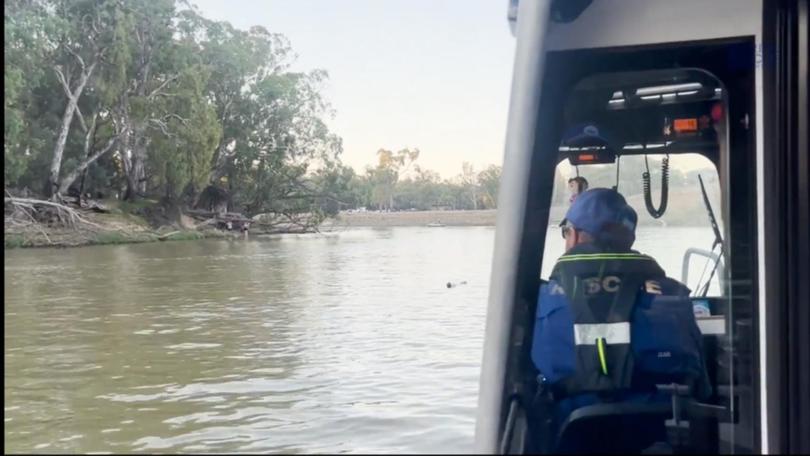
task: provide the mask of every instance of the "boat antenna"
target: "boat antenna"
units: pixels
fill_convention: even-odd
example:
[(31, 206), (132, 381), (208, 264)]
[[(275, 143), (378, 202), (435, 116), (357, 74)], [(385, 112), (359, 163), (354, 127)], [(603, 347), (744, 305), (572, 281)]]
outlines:
[(658, 209), (652, 204), (651, 190), (650, 173), (647, 154), (644, 154), (646, 171), (642, 174), (644, 198), (646, 207), (649, 214), (654, 218), (660, 218), (665, 212), (667, 207), (668, 199), (669, 153), (663, 158), (661, 168), (661, 197)]
[(709, 278), (701, 290), (700, 297), (705, 297), (708, 292), (708, 288), (723, 255), (725, 245), (720, 231), (703, 182), (702, 178), (699, 173), (698, 175), (702, 196), (708, 213), (712, 229), (714, 233), (715, 237), (711, 250), (713, 251), (719, 244), (720, 248), (720, 251), (710, 272)]

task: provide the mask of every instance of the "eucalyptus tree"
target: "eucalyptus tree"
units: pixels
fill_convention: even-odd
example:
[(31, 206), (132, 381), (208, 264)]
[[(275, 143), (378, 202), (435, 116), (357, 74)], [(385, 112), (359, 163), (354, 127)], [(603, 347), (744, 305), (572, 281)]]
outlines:
[(42, 131), (39, 120), (36, 90), (46, 75), (46, 64), (55, 47), (54, 41), (49, 38), (54, 35), (55, 22), (50, 18), (44, 3), (25, 0), (9, 0), (4, 3), (4, 40), (5, 44), (4, 61), (4, 177), (6, 184), (16, 184), (27, 172), (29, 163), (45, 146), (47, 139), (38, 133)]

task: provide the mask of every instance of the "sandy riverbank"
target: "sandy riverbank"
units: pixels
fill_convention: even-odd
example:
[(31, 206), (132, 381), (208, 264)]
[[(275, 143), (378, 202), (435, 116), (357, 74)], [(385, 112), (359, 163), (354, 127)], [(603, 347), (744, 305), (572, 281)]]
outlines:
[(426, 226), (430, 224), (440, 224), (446, 226), (495, 226), (496, 210), (460, 210), (458, 211), (412, 211), (390, 212), (369, 212), (341, 213), (336, 218), (327, 220), (321, 225), (320, 230), (325, 231), (333, 228), (348, 227), (385, 227), (408, 226)]

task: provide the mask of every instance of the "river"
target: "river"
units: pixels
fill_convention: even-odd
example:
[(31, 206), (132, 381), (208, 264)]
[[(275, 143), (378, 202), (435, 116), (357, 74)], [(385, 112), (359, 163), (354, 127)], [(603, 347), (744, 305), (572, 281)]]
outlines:
[[(494, 229), (490, 227), (354, 229), (326, 234), (292, 235), (260, 240), (175, 242), (66, 249), (6, 250), (4, 266), (5, 358), (5, 452), (376, 452), (457, 453), (471, 451)], [(661, 263), (672, 276), (679, 277), (682, 248), (664, 248), (667, 240), (709, 247), (712, 233), (704, 228), (655, 229), (639, 233), (638, 248), (662, 256)], [(550, 255), (561, 254), (562, 241), (556, 228), (547, 237)], [(447, 281), (468, 283), (447, 289)]]

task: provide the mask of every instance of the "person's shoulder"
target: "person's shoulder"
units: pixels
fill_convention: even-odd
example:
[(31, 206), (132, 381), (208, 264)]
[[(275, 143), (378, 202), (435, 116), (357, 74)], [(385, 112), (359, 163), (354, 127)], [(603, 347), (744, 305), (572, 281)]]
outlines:
[(685, 285), (677, 280), (667, 276), (664, 276), (659, 278), (653, 279), (657, 284), (661, 295), (670, 296), (689, 297), (691, 290)]
[[(661, 275), (647, 281), (648, 292), (670, 296), (683, 296), (688, 297), (691, 291), (686, 285), (677, 280), (670, 277), (666, 276), (664, 271), (653, 257), (635, 250), (631, 250), (631, 252), (644, 257), (654, 262), (656, 267)], [(650, 287), (655, 290), (651, 292)]]
[(541, 279), (540, 288), (540, 294), (564, 295), (563, 289), (559, 282), (552, 278), (548, 280)]

